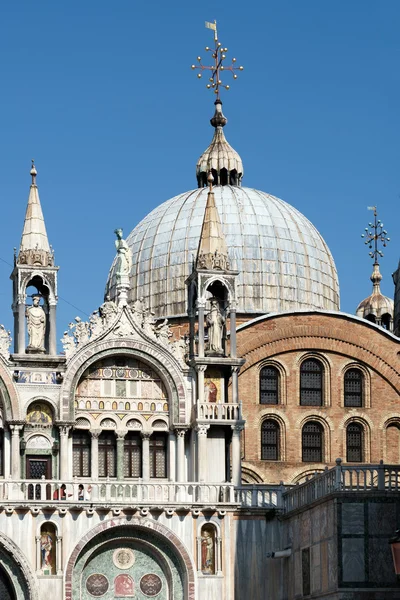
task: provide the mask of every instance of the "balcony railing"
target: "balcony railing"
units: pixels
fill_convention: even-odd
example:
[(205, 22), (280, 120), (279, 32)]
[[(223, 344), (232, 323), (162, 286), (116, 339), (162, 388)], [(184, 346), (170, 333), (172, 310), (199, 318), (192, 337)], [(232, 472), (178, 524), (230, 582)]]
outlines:
[(283, 504), (285, 513), (307, 505), (334, 492), (358, 492), (379, 491), (400, 492), (400, 465), (385, 465), (382, 460), (378, 465), (371, 465), (365, 464), (357, 466), (350, 465), (342, 466), (341, 459), (336, 459), (336, 467), (321, 474), (317, 474), (301, 485), (294, 486), (283, 493)]
[(200, 420), (227, 421), (235, 421), (242, 420), (242, 416), (241, 403), (218, 403), (204, 402), (206, 403), (197, 402), (197, 412), (196, 417)]

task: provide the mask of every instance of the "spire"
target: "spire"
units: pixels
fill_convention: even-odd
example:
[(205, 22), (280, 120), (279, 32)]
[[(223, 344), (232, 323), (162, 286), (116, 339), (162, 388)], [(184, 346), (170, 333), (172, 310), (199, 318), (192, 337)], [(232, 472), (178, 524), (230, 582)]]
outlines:
[(383, 252), (377, 247), (380, 242), (385, 248), (390, 239), (380, 219), (377, 219), (377, 211), (376, 207), (369, 207), (369, 209), (374, 211), (374, 223), (369, 223), (369, 227), (365, 228), (365, 233), (361, 235), (370, 249), (369, 256), (374, 259), (373, 267), (373, 271), (370, 277), (373, 285), (372, 294), (361, 302), (357, 308), (356, 315), (383, 326), (387, 329), (392, 330), (393, 322), (394, 304), (392, 299), (383, 295), (380, 288), (380, 283), (382, 279), (382, 275), (380, 272), (379, 257), (383, 257)]
[(20, 248), (17, 259), (17, 264), (23, 264), (47, 266), (52, 266), (54, 262), (51, 248), (49, 244), (36, 181), (37, 172), (33, 159), (30, 174), (32, 178), (21, 241)]
[(201, 269), (212, 270), (221, 270), (225, 271), (229, 270), (229, 260), (227, 247), (214, 197), (213, 186), (214, 178), (210, 171), (208, 177), (209, 189), (200, 239), (196, 263), (197, 270)]
[(211, 125), (216, 129), (211, 144), (200, 157), (197, 163), (196, 172), (198, 187), (206, 187), (208, 172), (211, 171), (216, 185), (241, 185), (241, 180), (243, 176), (243, 163), (238, 153), (228, 143), (223, 132), (223, 128), (228, 121), (222, 112), (222, 103), (220, 99), (220, 92), (221, 88), (229, 90), (230, 86), (223, 83), (222, 78), (227, 71), (232, 73), (234, 80), (238, 77), (235, 71), (243, 71), (243, 66), (236, 66), (236, 58), (232, 58), (232, 63), (228, 66), (224, 63), (228, 49), (221, 44), (218, 40), (216, 20), (213, 24), (206, 22), (206, 27), (214, 31), (214, 48), (205, 47), (205, 51), (212, 53), (213, 65), (207, 66), (202, 64), (201, 57), (197, 57), (198, 65), (192, 65), (192, 69), (199, 69), (198, 78), (202, 77), (203, 72), (212, 72), (206, 89), (212, 89), (216, 95), (214, 116), (211, 120)]

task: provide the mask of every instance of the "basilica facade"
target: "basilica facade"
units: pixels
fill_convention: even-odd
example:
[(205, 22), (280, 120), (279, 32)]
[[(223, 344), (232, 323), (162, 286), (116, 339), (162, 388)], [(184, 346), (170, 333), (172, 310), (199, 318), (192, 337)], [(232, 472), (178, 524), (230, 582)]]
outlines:
[(1, 404), (0, 461), (0, 598), (6, 600), (82, 600), (126, 598), (172, 600), (335, 598), (400, 598), (398, 585), (390, 567), (389, 536), (399, 524), (400, 380), (398, 325), (399, 276), (395, 274), (396, 303), (381, 294), (379, 264), (375, 255), (371, 295), (360, 304), (355, 315), (340, 313), (338, 276), (330, 249), (314, 226), (298, 210), (270, 194), (242, 186), (244, 170), (241, 158), (224, 137), (226, 120), (218, 97), (211, 123), (215, 135), (197, 163), (197, 189), (176, 196), (149, 213), (125, 239), (122, 229), (115, 230), (116, 253), (106, 285), (104, 301), (86, 322), (77, 317), (62, 334), (62, 351), (57, 351), (57, 260), (48, 239), (38, 191), (36, 166), (32, 164), (30, 191), (20, 247), (12, 270), (14, 333), (0, 329), (0, 384)]

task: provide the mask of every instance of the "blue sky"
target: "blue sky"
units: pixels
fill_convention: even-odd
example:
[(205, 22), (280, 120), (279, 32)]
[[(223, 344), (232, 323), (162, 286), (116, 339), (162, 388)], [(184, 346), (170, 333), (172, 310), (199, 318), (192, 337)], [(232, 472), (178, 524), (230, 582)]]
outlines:
[(399, 221), (399, 120), (400, 2), (392, 0), (280, 1), (134, 2), (130, 0), (72, 0), (66, 3), (43, 0), (35, 2), (3, 2), (0, 11), (1, 130), (0, 162), (2, 173), (2, 223), (0, 241), (0, 322), (12, 327), (10, 271), (14, 246), (19, 246), (29, 187), (30, 158), (36, 158), (39, 188), (49, 236), (60, 269), (59, 280), (58, 337), (77, 313), (84, 317), (101, 303), (108, 271), (114, 255), (114, 228), (123, 226), (125, 235), (154, 207), (177, 194), (196, 187), (194, 164), (212, 137), (213, 96), (189, 69), (198, 54), (204, 55), (204, 46), (212, 44), (212, 33), (204, 27), (204, 21), (218, 19), (220, 40), (246, 69), (223, 97), (225, 113), (229, 120), (225, 133), (232, 146), (240, 152), (245, 166), (244, 184), (277, 195), (304, 213), (322, 233), (333, 254), (340, 277), (342, 310), (353, 313), (359, 301), (370, 294), (372, 263), (359, 235), (371, 218), (366, 206), (376, 204), (392, 240), (381, 263), (384, 294), (393, 295), (392, 274), (400, 256)]

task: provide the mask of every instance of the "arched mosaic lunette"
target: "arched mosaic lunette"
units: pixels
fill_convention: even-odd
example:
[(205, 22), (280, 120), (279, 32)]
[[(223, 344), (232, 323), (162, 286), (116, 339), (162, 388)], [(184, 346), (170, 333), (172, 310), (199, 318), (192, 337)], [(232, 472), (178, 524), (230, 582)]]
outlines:
[(73, 589), (72, 584), (74, 567), (78, 559), (80, 554), (88, 543), (92, 541), (95, 537), (104, 532), (114, 529), (117, 535), (118, 528), (132, 528), (133, 535), (136, 528), (146, 531), (150, 531), (158, 537), (171, 548), (178, 560), (184, 576), (184, 600), (196, 600), (195, 592), (196, 584), (195, 569), (187, 549), (181, 540), (175, 533), (165, 526), (158, 522), (148, 518), (132, 517), (131, 519), (123, 518), (107, 520), (99, 524), (89, 531), (77, 544), (71, 554), (68, 561), (65, 572), (65, 600), (73, 600)]
[(91, 365), (101, 359), (115, 355), (124, 354), (134, 357), (146, 363), (159, 373), (168, 392), (171, 409), (171, 422), (176, 423), (186, 423), (186, 382), (173, 357), (163, 348), (154, 346), (145, 341), (133, 340), (108, 339), (104, 341), (95, 342), (84, 349), (72, 359), (64, 378), (62, 393), (62, 410), (64, 419), (71, 419), (74, 415), (74, 408), (73, 403), (75, 390), (79, 380), (85, 370)]

